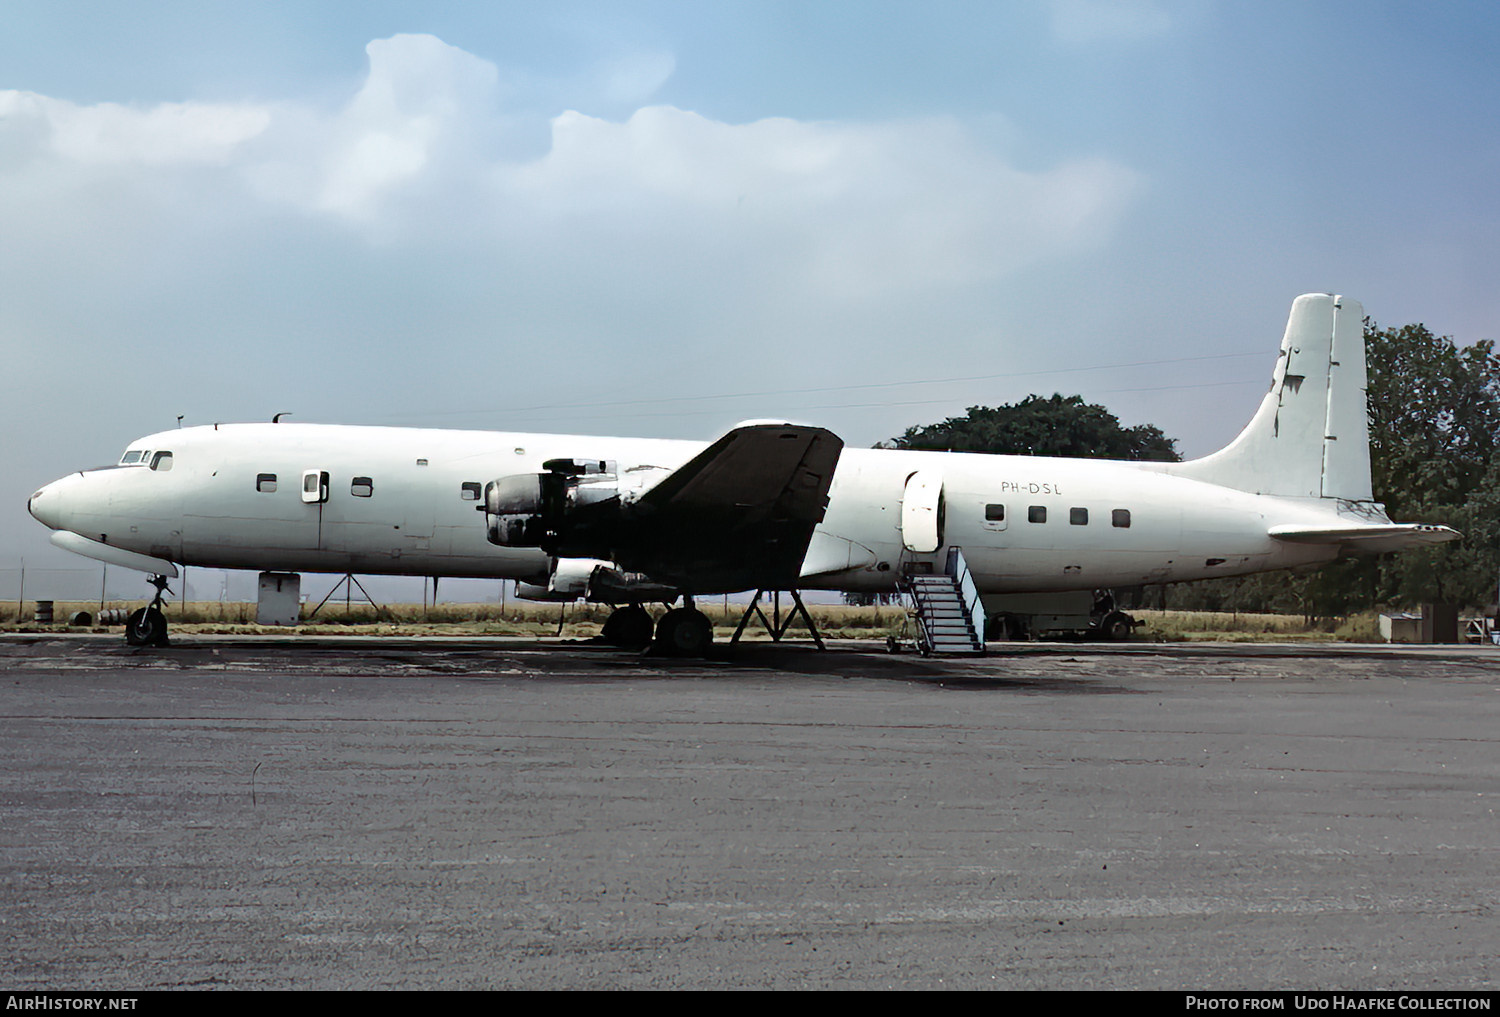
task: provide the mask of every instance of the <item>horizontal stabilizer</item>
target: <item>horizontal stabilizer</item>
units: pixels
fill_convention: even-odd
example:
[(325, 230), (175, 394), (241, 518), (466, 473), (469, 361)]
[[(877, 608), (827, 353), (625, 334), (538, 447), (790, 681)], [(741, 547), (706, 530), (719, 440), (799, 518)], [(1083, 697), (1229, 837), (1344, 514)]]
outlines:
[(1288, 525), (1271, 527), (1268, 534), (1274, 538), (1291, 543), (1347, 546), (1352, 550), (1373, 553), (1399, 550), (1412, 547), (1435, 545), (1460, 538), (1459, 532), (1446, 525), (1414, 524), (1355, 525), (1336, 527), (1307, 527)]

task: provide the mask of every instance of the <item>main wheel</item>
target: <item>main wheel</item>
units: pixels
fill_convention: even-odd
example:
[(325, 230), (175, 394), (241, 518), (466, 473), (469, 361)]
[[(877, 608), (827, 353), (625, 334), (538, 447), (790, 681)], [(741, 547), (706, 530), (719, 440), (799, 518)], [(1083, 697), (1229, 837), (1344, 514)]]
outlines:
[(1132, 619), (1122, 612), (1113, 612), (1104, 618), (1100, 626), (1100, 631), (1104, 638), (1110, 641), (1122, 642), (1130, 639), (1133, 631)]
[(639, 605), (632, 605), (615, 610), (606, 620), (600, 633), (604, 640), (614, 646), (636, 650), (642, 649), (650, 643), (653, 632), (654, 623), (648, 611)]
[(656, 646), (664, 652), (676, 656), (703, 656), (712, 642), (712, 625), (706, 616), (694, 608), (677, 608), (667, 612), (656, 626)]
[(145, 607), (133, 612), (126, 621), (125, 632), (128, 645), (145, 646), (167, 646), (167, 622), (161, 611), (153, 607)]

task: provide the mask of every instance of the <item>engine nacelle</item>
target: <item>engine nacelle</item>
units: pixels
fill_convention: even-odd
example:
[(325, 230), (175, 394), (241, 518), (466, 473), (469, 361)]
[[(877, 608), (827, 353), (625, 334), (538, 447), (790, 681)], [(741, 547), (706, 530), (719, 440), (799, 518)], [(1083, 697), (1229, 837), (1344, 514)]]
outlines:
[(552, 473), (509, 475), (487, 483), (485, 490), (485, 506), (488, 541), (493, 544), (511, 547), (543, 547), (555, 533), (561, 522), (566, 495), (565, 488), (567, 477)]
[(598, 559), (553, 559), (547, 587), (553, 594), (575, 599), (587, 597), (590, 592), (592, 580), (597, 570), (610, 568), (609, 563)]
[[(497, 545), (511, 547), (537, 547), (555, 555), (563, 548), (581, 541), (604, 547), (621, 512), (622, 492), (614, 461), (556, 459), (544, 463), (547, 472), (506, 476), (485, 485), (485, 505), (488, 541)], [(638, 489), (637, 485), (627, 484), (627, 488)]]
[(591, 591), (591, 580), (598, 570), (610, 570), (609, 563), (596, 559), (562, 559), (554, 558), (550, 560), (548, 580), (545, 585), (518, 582), (516, 586), (517, 595), (523, 599), (547, 602), (568, 602), (587, 598)]
[(522, 582), (518, 581), (515, 585), (515, 592), (518, 599), (537, 602), (567, 602), (576, 598), (556, 594), (549, 590), (545, 585)]
[(677, 588), (652, 581), (644, 575), (624, 572), (609, 562), (592, 558), (551, 558), (549, 565), (549, 574), (546, 584), (516, 583), (516, 594), (523, 599), (545, 602), (569, 602), (580, 599), (613, 604), (651, 600), (669, 602), (681, 594)]

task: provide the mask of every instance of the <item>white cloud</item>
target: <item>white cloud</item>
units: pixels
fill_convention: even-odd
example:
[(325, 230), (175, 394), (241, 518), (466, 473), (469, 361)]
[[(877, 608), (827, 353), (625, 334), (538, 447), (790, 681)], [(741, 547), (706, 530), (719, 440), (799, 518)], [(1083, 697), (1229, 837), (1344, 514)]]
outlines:
[[(193, 219), (206, 199), (233, 221), (291, 212), (352, 222), (387, 242), (437, 243), (454, 234), (472, 239), (487, 232), (496, 254), (523, 247), (575, 263), (630, 236), (654, 261), (687, 269), (727, 247), (749, 260), (745, 272), (829, 287), (841, 298), (878, 288), (962, 285), (1101, 241), (1137, 186), (1133, 172), (1102, 159), (1038, 171), (1021, 171), (981, 144), (956, 120), (936, 119), (868, 124), (769, 119), (734, 125), (668, 106), (645, 106), (620, 123), (568, 111), (551, 120), (551, 149), (537, 159), (507, 159), (498, 140), (509, 128), (496, 66), (430, 36), (404, 35), (369, 44), (369, 76), (351, 100), (334, 110), (302, 105), (176, 103), (142, 110), (113, 104), (85, 106), (25, 93), (0, 93), (0, 128), (8, 139), (0, 174), (17, 174), (25, 163), (42, 160), (61, 172), (31, 184), (64, 207), (70, 188), (132, 184), (143, 189), (116, 195), (122, 205), (172, 198), (171, 217)], [(611, 88), (650, 92), (670, 70), (670, 57), (660, 56), (619, 71)], [(214, 166), (222, 173), (196, 194), (171, 185), (173, 173)], [(7, 214), (36, 223), (46, 208), (12, 208)], [(123, 164), (154, 169), (151, 181), (113, 169)]]
[[(1003, 283), (1019, 271), (1107, 243), (1141, 183), (1131, 169), (1102, 158), (1022, 170), (981, 139), (987, 134), (949, 117), (860, 123), (771, 118), (736, 124), (665, 105), (638, 106), (621, 120), (568, 111), (548, 117), (523, 111), (494, 65), (430, 36), (398, 36), (369, 44), (369, 73), (344, 101), (77, 103), (27, 92), (0, 91), (0, 342), (16, 354), (0, 414), (13, 431), (55, 418), (56, 441), (108, 457), (127, 436), (187, 420), (258, 419), (289, 409), (298, 419), (588, 429), (705, 436), (745, 415), (826, 416), (772, 400), (718, 404), (680, 401), (687, 394), (890, 379), (913, 370), (913, 343), (936, 365), (990, 362)], [(651, 94), (672, 70), (671, 56), (658, 53), (600, 68), (583, 110)], [(0, 503), (24, 506), (24, 487), (57, 474), (56, 454), (32, 448)]]
[(49, 154), (61, 162), (86, 165), (131, 164), (161, 167), (180, 165), (228, 163), (241, 145), (265, 131), (272, 121), (269, 109), (249, 104), (170, 103), (143, 110), (112, 103), (83, 106), (22, 91), (0, 91), (0, 130), (16, 144), (13, 154), (23, 147), (25, 135), (30, 134), (33, 155)]
[[(919, 330), (942, 318), (989, 319), (1004, 302), (996, 286), (1025, 270), (1106, 245), (1142, 183), (1131, 169), (1100, 157), (1022, 170), (957, 118), (857, 123), (768, 118), (738, 125), (667, 105), (642, 106), (621, 121), (568, 110), (549, 119), (513, 109), (495, 65), (429, 36), (398, 36), (369, 44), (369, 74), (344, 102), (81, 104), (20, 92), (0, 92), (0, 332), (9, 345), (67, 343), (73, 374), (45, 355), (28, 364), (35, 392), (62, 385), (106, 401), (149, 389), (223, 419), (226, 377), (259, 414), (294, 409), (305, 419), (369, 419), (372, 406), (409, 414), (438, 406), (526, 405), (559, 364), (585, 365), (599, 394), (629, 382), (664, 397), (724, 382), (723, 364), (705, 350), (752, 347), (761, 355), (742, 372), (771, 379), (789, 355), (810, 375), (892, 367)], [(630, 88), (649, 91), (670, 66), (665, 58), (637, 73)], [(991, 343), (992, 327), (968, 326), (952, 343)]]

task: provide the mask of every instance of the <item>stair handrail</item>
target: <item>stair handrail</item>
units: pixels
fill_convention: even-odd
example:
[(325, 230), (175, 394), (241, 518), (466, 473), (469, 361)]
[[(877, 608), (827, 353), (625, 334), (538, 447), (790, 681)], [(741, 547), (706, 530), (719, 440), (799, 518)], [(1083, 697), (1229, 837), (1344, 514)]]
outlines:
[(948, 549), (946, 572), (957, 581), (964, 609), (968, 616), (974, 637), (976, 647), (982, 648), (985, 640), (984, 617), (983, 605), (976, 585), (960, 547), (953, 546)]

